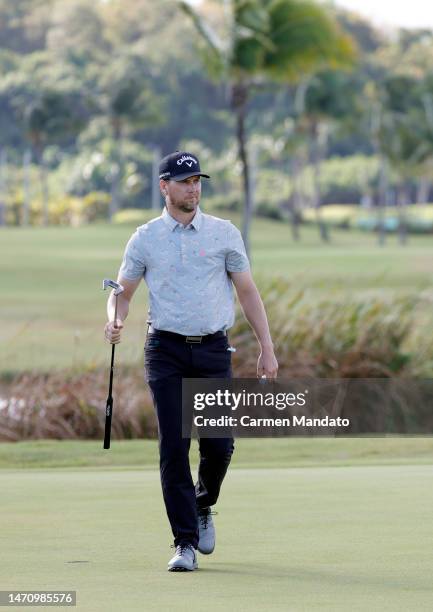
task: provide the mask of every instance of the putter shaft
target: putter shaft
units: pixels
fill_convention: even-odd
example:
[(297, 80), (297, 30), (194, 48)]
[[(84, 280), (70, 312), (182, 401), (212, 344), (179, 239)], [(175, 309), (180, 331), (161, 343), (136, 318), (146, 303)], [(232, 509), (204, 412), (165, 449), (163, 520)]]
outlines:
[[(111, 428), (113, 408), (113, 399), (112, 394), (114, 370), (114, 365), (115, 345), (113, 342), (112, 346), (110, 372), (109, 389), (106, 403), (105, 420), (105, 427), (103, 449), (110, 449), (111, 435)], [(123, 286), (109, 279), (104, 279), (103, 284), (103, 288), (112, 287), (114, 290), (115, 299), (114, 328), (117, 329), (117, 318), (118, 296), (123, 290)]]

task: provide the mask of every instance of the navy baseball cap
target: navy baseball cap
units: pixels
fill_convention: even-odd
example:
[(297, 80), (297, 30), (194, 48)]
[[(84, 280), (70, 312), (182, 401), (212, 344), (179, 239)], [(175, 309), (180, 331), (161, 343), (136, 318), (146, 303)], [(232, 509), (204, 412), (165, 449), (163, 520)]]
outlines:
[(162, 159), (159, 166), (159, 179), (180, 181), (193, 176), (202, 176), (206, 178), (210, 178), (210, 176), (201, 172), (198, 158), (194, 155), (188, 152), (180, 151), (175, 151)]

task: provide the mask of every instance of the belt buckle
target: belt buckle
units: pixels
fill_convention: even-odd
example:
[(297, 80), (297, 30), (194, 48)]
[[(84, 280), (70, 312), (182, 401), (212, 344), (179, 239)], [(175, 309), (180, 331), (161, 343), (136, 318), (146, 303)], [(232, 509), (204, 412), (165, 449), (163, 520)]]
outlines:
[(191, 343), (200, 344), (202, 341), (202, 336), (186, 336), (186, 340), (185, 338), (186, 343)]

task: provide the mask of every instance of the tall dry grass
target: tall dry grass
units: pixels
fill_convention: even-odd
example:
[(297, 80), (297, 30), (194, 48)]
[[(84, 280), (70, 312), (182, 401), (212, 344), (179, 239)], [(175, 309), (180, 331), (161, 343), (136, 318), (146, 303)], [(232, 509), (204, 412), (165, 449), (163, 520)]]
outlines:
[[(359, 378), (405, 376), (417, 376), (413, 356), (409, 351), (410, 340), (415, 333), (419, 333), (417, 312), (421, 304), (421, 298), (411, 295), (400, 297), (371, 296), (353, 297), (339, 293), (323, 298), (305, 288), (292, 288), (288, 280), (275, 278), (268, 281), (261, 290), (267, 313), (276, 352), (280, 367), (279, 375), (283, 377), (300, 376), (343, 378)], [(239, 376), (252, 375), (257, 358), (257, 343), (250, 327), (243, 317), (237, 316), (237, 322), (230, 334), (231, 343), (240, 347), (240, 351), (235, 353), (234, 364)], [(425, 329), (424, 334), (430, 334), (430, 329)]]
[[(314, 378), (360, 378), (433, 377), (433, 349), (431, 325), (420, 313), (425, 313), (425, 296), (387, 297), (378, 295), (355, 297), (336, 295), (319, 298), (307, 289), (293, 288), (287, 280), (274, 278), (262, 285), (261, 292), (267, 311), (276, 353), (280, 365), (279, 376), (283, 378), (297, 377)], [(104, 368), (80, 373), (67, 372), (51, 374), (27, 373), (18, 375), (3, 388), (0, 400), (0, 440), (12, 441), (42, 438), (103, 438), (108, 380), (108, 370)], [(113, 438), (156, 437), (157, 427), (149, 391), (144, 382), (140, 364), (136, 369), (124, 368), (117, 363), (114, 388)], [(258, 348), (254, 334), (242, 315), (238, 315), (236, 324), (230, 331), (230, 341), (238, 350), (233, 355), (234, 375), (238, 377), (255, 377)]]
[[(18, 375), (8, 387), (7, 396), (0, 400), (0, 440), (14, 441), (30, 439), (76, 439), (81, 438), (102, 439), (105, 425), (105, 409), (108, 387), (108, 371), (104, 369), (75, 374), (65, 373), (46, 374), (30, 373)], [(112, 438), (131, 438), (156, 437), (157, 427), (149, 392), (138, 372), (133, 372), (121, 368), (116, 370), (115, 380), (112, 431)]]

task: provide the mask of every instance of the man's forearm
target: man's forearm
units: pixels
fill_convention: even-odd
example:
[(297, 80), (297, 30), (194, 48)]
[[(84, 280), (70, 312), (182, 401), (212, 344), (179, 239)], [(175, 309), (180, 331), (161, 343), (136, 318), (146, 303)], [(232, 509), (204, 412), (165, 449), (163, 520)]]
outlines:
[(264, 306), (258, 290), (254, 288), (238, 296), (241, 306), (246, 318), (250, 324), (261, 346), (261, 348), (265, 350), (269, 349), (273, 350), (273, 346), (266, 314)]
[[(123, 321), (127, 318), (129, 310), (129, 302), (121, 293), (117, 298), (118, 302), (117, 307), (117, 319), (121, 319)], [(109, 321), (113, 321), (115, 316), (115, 297), (113, 292), (109, 298), (107, 302), (107, 315)]]

